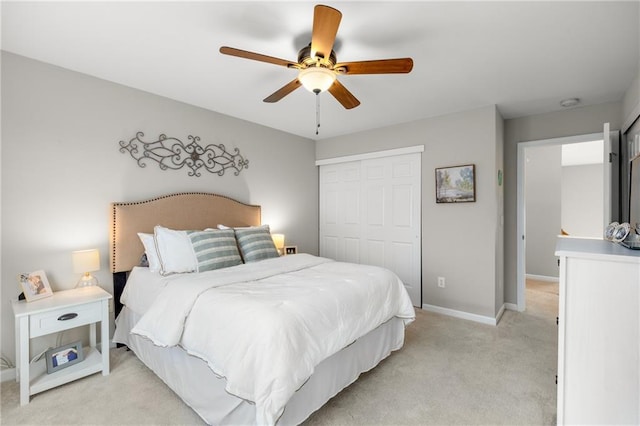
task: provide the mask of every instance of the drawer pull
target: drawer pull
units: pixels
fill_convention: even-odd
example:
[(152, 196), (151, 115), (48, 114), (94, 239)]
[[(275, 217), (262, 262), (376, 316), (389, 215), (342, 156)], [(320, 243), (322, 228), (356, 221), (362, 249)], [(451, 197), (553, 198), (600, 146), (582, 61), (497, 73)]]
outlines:
[(79, 315), (76, 313), (66, 313), (68, 314), (64, 314), (59, 317), (58, 318), (59, 321), (64, 321), (72, 319), (77, 317)]

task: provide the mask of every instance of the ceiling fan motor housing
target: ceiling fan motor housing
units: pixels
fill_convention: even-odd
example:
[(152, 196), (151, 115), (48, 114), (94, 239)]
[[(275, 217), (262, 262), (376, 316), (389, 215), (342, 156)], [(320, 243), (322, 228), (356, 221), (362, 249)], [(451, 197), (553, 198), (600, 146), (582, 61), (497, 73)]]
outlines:
[(302, 68), (306, 68), (310, 66), (322, 66), (331, 69), (334, 67), (337, 62), (336, 53), (332, 50), (328, 58), (324, 58), (319, 56), (313, 57), (311, 55), (311, 43), (300, 50), (298, 56), (298, 63), (304, 67)]

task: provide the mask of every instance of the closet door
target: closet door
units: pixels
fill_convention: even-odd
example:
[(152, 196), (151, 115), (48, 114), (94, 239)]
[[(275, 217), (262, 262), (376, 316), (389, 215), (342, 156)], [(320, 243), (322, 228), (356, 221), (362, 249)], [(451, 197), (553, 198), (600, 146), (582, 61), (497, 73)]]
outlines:
[(404, 283), (415, 306), (421, 306), (421, 210), (421, 190), (420, 153), (409, 154), (326, 165), (320, 166), (320, 255), (337, 260), (385, 267), (395, 272)]
[(361, 263), (360, 250), (361, 228), (360, 224), (361, 218), (360, 201), (361, 203), (360, 161), (354, 162), (326, 165), (320, 167), (320, 198), (319, 202), (320, 232), (320, 256), (340, 261), (355, 263)]

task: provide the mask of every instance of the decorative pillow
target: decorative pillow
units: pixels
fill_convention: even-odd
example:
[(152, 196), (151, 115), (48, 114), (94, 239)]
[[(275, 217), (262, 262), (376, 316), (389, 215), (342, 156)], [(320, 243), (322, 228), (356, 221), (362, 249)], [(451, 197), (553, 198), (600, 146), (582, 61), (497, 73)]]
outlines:
[(233, 229), (226, 230), (217, 230), (189, 231), (188, 233), (197, 262), (197, 270), (200, 272), (243, 264), (237, 247), (235, 235)]
[(177, 273), (193, 272), (197, 271), (197, 263), (193, 248), (187, 231), (170, 229), (158, 225), (154, 227), (155, 242), (160, 264), (160, 274), (167, 275)]
[(137, 233), (144, 247), (150, 273), (151, 272), (160, 272), (160, 263), (155, 245), (154, 234), (142, 233)]
[(243, 258), (245, 263), (257, 261), (271, 258), (280, 257), (272, 239), (268, 225), (258, 226), (260, 227), (235, 228), (235, 235)]

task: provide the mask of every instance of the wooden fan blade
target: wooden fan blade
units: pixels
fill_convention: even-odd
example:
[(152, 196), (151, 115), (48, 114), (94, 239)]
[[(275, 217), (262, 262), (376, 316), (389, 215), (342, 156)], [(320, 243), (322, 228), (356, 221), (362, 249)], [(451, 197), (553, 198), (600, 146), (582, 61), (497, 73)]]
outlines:
[(400, 58), (396, 59), (374, 60), (367, 61), (351, 62), (339, 63), (334, 66), (334, 70), (340, 73), (353, 75), (354, 74), (378, 74), (401, 73), (409, 73), (413, 67), (413, 60), (410, 58)]
[(297, 62), (293, 62), (282, 59), (261, 54), (243, 50), (224, 46), (219, 49), (220, 53), (237, 57), (259, 61), (287, 67), (292, 68), (298, 68)]
[(320, 5), (316, 5), (314, 9), (314, 17), (311, 44), (311, 57), (317, 56), (328, 59), (330, 56), (335, 40), (342, 15), (341, 12), (328, 6)]
[(297, 78), (296, 78), (263, 100), (265, 102), (270, 103), (274, 103), (278, 101), (301, 86), (301, 84)]
[(336, 79), (333, 83), (328, 90), (346, 109), (351, 109), (360, 105), (360, 101), (350, 92)]

